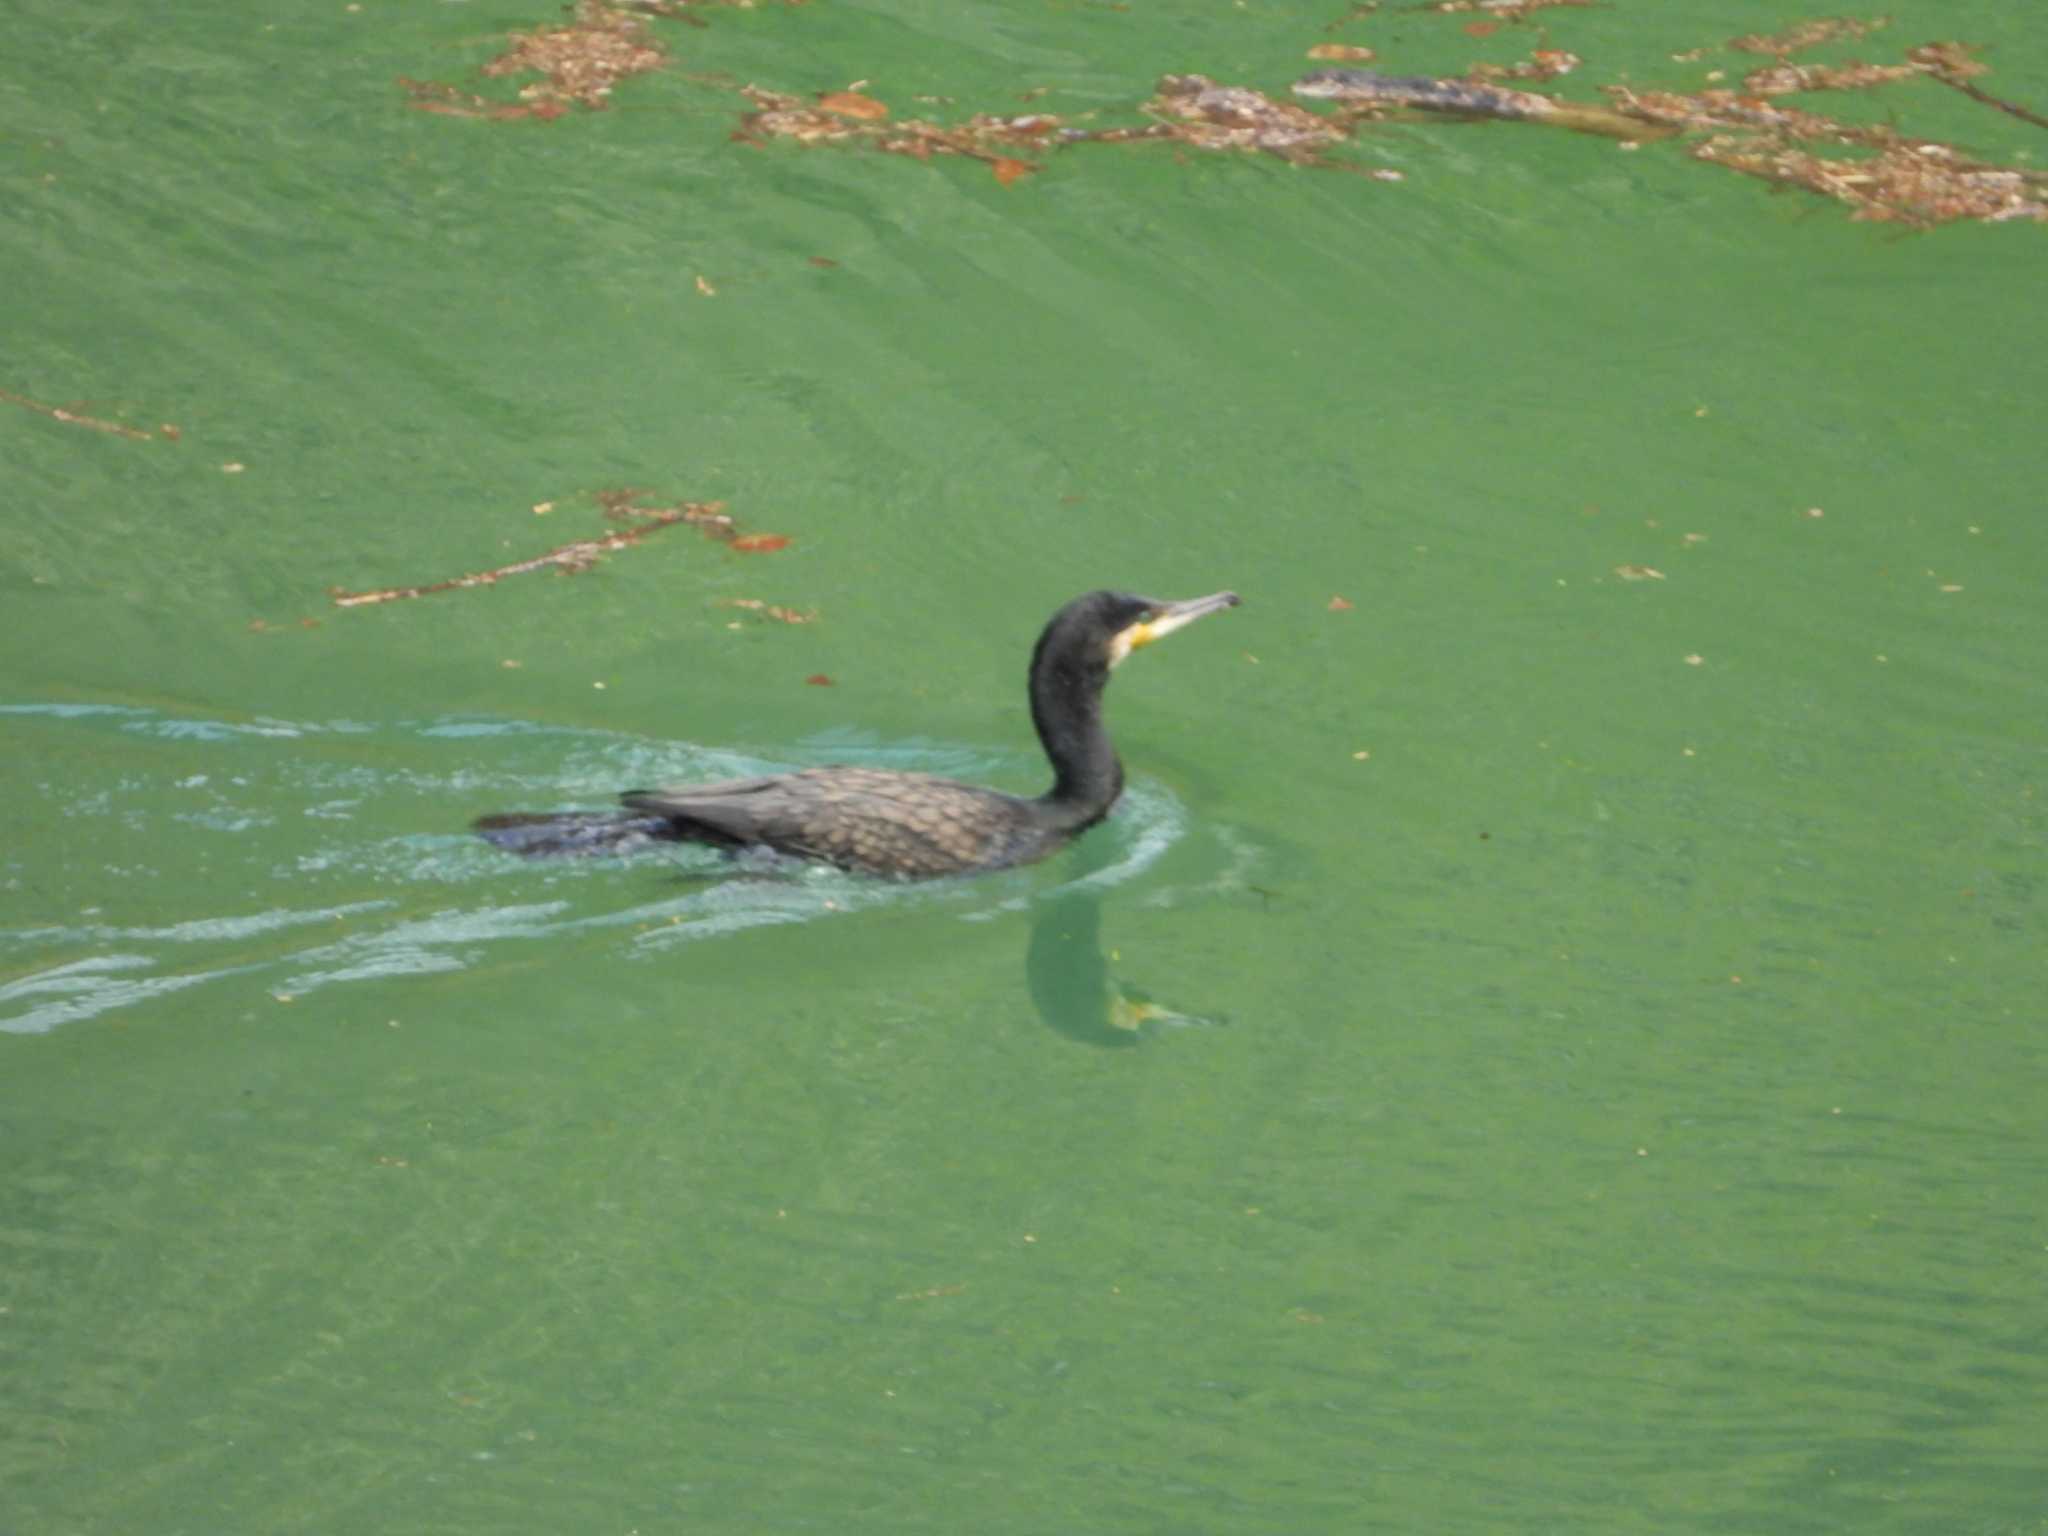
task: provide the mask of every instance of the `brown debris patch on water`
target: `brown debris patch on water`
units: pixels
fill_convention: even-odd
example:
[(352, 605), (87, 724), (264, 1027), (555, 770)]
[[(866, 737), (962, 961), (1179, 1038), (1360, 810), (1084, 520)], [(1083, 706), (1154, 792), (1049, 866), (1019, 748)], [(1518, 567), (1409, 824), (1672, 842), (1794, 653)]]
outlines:
[[(510, 33), (506, 49), (480, 68), (486, 78), (538, 75), (518, 88), (518, 102), (496, 101), (439, 81), (399, 80), (416, 109), (446, 115), (504, 121), (524, 119), (553, 120), (575, 106), (597, 111), (607, 107), (614, 88), (622, 81), (663, 66), (667, 51), (648, 26), (651, 19), (679, 20), (700, 28), (708, 24), (694, 12), (712, 4), (750, 10), (763, 0), (574, 0), (561, 24)], [(808, 0), (780, 0), (787, 6), (803, 5)]]
[(1885, 148), (1869, 158), (1829, 157), (1789, 146), (1778, 137), (1714, 135), (1690, 147), (1691, 157), (1778, 184), (1796, 186), (1850, 205), (1857, 220), (1897, 222), (1924, 227), (1965, 219), (1996, 223), (2021, 219), (2048, 222), (2048, 174), (1984, 165), (1963, 159), (1945, 145)]
[(1221, 85), (1203, 75), (1164, 75), (1140, 109), (1151, 122), (1100, 128), (1074, 126), (1054, 114), (975, 115), (949, 126), (921, 118), (889, 119), (886, 106), (861, 96), (859, 109), (850, 110), (846, 92), (827, 93), (813, 101), (751, 85), (742, 91), (755, 109), (743, 116), (736, 138), (756, 145), (784, 138), (806, 147), (858, 145), (920, 159), (946, 154), (982, 160), (1004, 185), (1041, 168), (1019, 154), (1043, 155), (1075, 145), (1168, 142), (1199, 151), (1265, 152), (1298, 164), (1329, 165), (1322, 152), (1349, 139), (1353, 125), (1342, 116), (1325, 116), (1246, 87)]
[(741, 92), (756, 109), (744, 115), (734, 139), (758, 145), (772, 139), (787, 139), (804, 146), (857, 145), (920, 159), (949, 155), (975, 159), (989, 164), (997, 179), (1006, 184), (1039, 168), (1035, 163), (1017, 157), (1016, 150), (1038, 152), (1059, 142), (1065, 131), (1060, 119), (1048, 114), (995, 115), (979, 114), (951, 127), (920, 118), (892, 119), (885, 103), (853, 91), (827, 92), (814, 101), (748, 84)]
[(520, 87), (519, 96), (528, 103), (564, 106), (572, 102), (594, 110), (605, 106), (617, 81), (658, 68), (666, 52), (651, 36), (646, 20), (598, 0), (576, 0), (568, 25), (512, 34), (510, 48), (483, 66), (482, 73), (490, 78), (536, 73), (543, 78)]
[[(2048, 222), (2048, 172), (1981, 162), (1945, 142), (1911, 136), (1886, 123), (1853, 124), (1777, 102), (1777, 95), (1811, 91), (1852, 91), (1928, 78), (2027, 121), (2043, 122), (2026, 109), (1991, 96), (1973, 83), (1988, 69), (1959, 42), (1935, 42), (1909, 48), (1901, 64), (1812, 66), (1783, 63), (1783, 54), (1818, 43), (1863, 35), (1880, 23), (1837, 21), (1809, 23), (1770, 37), (1750, 36), (1730, 40), (1730, 48), (1777, 54), (1781, 63), (1746, 75), (1742, 92), (1715, 89), (1688, 93), (1605, 88), (1618, 108), (1649, 121), (1706, 136), (1688, 147), (1690, 157), (1782, 186), (1791, 186), (1844, 203), (1858, 220), (1895, 222), (1923, 228), (1959, 220)], [(1851, 151), (1840, 155), (1820, 152), (1829, 145)]]
[[(1829, 17), (1726, 40), (1725, 48), (1773, 60), (1745, 74), (1741, 89), (1662, 90), (1619, 84), (1600, 87), (1605, 103), (1511, 91), (1500, 82), (1548, 82), (1586, 67), (1578, 53), (1545, 45), (1518, 62), (1474, 64), (1463, 77), (1391, 76), (1325, 69), (1296, 87), (1341, 73), (1358, 76), (1358, 89), (1304, 91), (1309, 97), (1338, 97), (1338, 110), (1322, 112), (1193, 72), (1166, 74), (1123, 123), (1039, 112), (977, 113), (957, 122), (898, 116), (862, 82), (804, 97), (750, 84), (735, 140), (758, 147), (779, 139), (807, 147), (859, 147), (921, 160), (949, 156), (981, 161), (1005, 187), (1034, 174), (1054, 152), (1082, 144), (1170, 143), (1185, 150), (1267, 154), (1298, 165), (1361, 170), (1330, 153), (1382, 120), (1422, 114), (1528, 122), (1621, 139), (1625, 149), (1657, 137), (1687, 134), (1691, 159), (1845, 202), (1856, 217), (1924, 227), (1960, 219), (2048, 221), (2048, 173), (1980, 161), (1941, 141), (1914, 137), (1887, 123), (1849, 123), (1776, 100), (1797, 93), (1856, 91), (1930, 80), (2031, 124), (2048, 127), (2048, 117), (1990, 94), (1975, 82), (1988, 70), (1961, 42), (1931, 42), (1905, 50), (1900, 62), (1794, 63), (1791, 56), (1819, 46), (1863, 40), (1887, 25), (1884, 18)], [(718, 4), (750, 9), (774, 0), (575, 0), (562, 24), (511, 33), (505, 50), (481, 68), (487, 78), (523, 77), (516, 101), (491, 100), (440, 82), (401, 81), (419, 110), (495, 120), (544, 119), (605, 107), (619, 82), (662, 66), (667, 52), (650, 25), (660, 18), (705, 25), (697, 12)], [(1591, 0), (1420, 0), (1397, 9), (1476, 17), (1463, 30), (1484, 36), (1545, 10), (1586, 6)], [(1317, 61), (1367, 62), (1376, 52), (1363, 44), (1325, 42), (1307, 49)], [(1327, 33), (1396, 8), (1365, 0), (1325, 27)], [(1681, 63), (1698, 63), (1708, 48), (1671, 53)], [(950, 108), (950, 98), (919, 96), (926, 108)], [(1368, 170), (1374, 178), (1399, 181), (1399, 171)], [(717, 289), (700, 276), (697, 290), (708, 297)]]
[(1412, 9), (1447, 14), (1476, 13), (1487, 17), (1514, 23), (1525, 21), (1532, 12), (1559, 7), (1589, 7), (1595, 0), (1426, 0)]
[(565, 24), (510, 34), (509, 47), (481, 67), (481, 74), (491, 78), (535, 74), (542, 78), (520, 86), (517, 102), (496, 101), (443, 82), (399, 79), (416, 109), (439, 114), (502, 121), (526, 119), (551, 120), (567, 113), (573, 104), (592, 110), (604, 109), (617, 82), (659, 67), (665, 59), (665, 48), (652, 37), (644, 14), (662, 14), (637, 7), (631, 11), (597, 0), (576, 0)]
[(1824, 18), (1799, 23), (1778, 34), (1748, 34), (1729, 40), (1728, 47), (1738, 51), (1773, 55), (1781, 59), (1814, 46), (1842, 39), (1860, 39), (1888, 24), (1888, 18), (1880, 17), (1867, 20), (1848, 18)]
[(1157, 136), (1197, 149), (1269, 153), (1297, 163), (1321, 163), (1322, 152), (1347, 140), (1350, 134), (1342, 119), (1323, 116), (1291, 103), (1277, 101), (1250, 87), (1220, 85), (1202, 74), (1164, 75), (1141, 110), (1159, 120)]
[(1784, 63), (1751, 71), (1744, 78), (1744, 86), (1751, 94), (1767, 96), (1812, 91), (1857, 90), (1913, 78), (1921, 72), (1912, 64), (1880, 65), (1851, 61), (1838, 66), (1813, 66)]

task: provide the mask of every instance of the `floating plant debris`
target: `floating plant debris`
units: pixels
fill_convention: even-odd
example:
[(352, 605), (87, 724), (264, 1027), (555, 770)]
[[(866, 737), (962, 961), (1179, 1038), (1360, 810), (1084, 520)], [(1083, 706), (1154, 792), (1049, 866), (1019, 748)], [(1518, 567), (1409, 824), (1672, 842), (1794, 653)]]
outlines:
[[(2048, 222), (2048, 172), (1983, 163), (1940, 141), (1909, 136), (1886, 123), (1852, 124), (1777, 103), (1752, 73), (1747, 94), (1721, 90), (1684, 93), (1605, 88), (1616, 107), (1636, 117), (1708, 136), (1688, 148), (1691, 158), (1781, 185), (1797, 187), (1850, 205), (1853, 218), (1929, 227), (1958, 220)], [(1830, 71), (1787, 65), (1761, 74), (1803, 81), (1787, 89), (1857, 90), (1924, 75), (2028, 121), (2042, 121), (2024, 108), (1988, 95), (1972, 83), (1986, 68), (1960, 43), (1942, 42), (1911, 47), (1902, 66), (1849, 65)], [(1805, 33), (1795, 29), (1772, 39), (1736, 39), (1731, 45), (1796, 42)], [(1840, 156), (1817, 153), (1817, 145), (1875, 152)]]
[(645, 15), (671, 13), (642, 4), (630, 10), (599, 0), (575, 0), (566, 24), (511, 34), (509, 48), (482, 66), (481, 73), (490, 78), (533, 73), (543, 78), (520, 86), (518, 103), (494, 101), (441, 82), (399, 79), (415, 109), (447, 115), (499, 120), (532, 119), (551, 120), (567, 113), (573, 104), (595, 111), (607, 106), (614, 86), (621, 80), (660, 67), (666, 51), (652, 36)]
[[(1250, 87), (1219, 85), (1204, 75), (1190, 74), (1162, 76), (1142, 110), (1163, 121), (1125, 136), (1166, 138), (1193, 148), (1269, 153), (1296, 163), (1323, 164), (1322, 152), (1349, 139), (1347, 125), (1290, 103), (1277, 102)], [(1117, 130), (1108, 130), (1093, 136), (1105, 142), (1116, 141)]]
[(1959, 91), (1972, 99), (2040, 127), (2048, 128), (2048, 117), (2011, 102), (1989, 94), (1971, 83), (1972, 78), (1988, 72), (1988, 66), (1970, 57), (1967, 48), (1959, 43), (1947, 42), (1921, 45), (1908, 50), (1907, 58), (1931, 78)]
[(1468, 80), (1413, 76), (1393, 76), (1366, 70), (1333, 68), (1313, 72), (1295, 81), (1291, 90), (1304, 98), (1342, 101), (1359, 111), (1382, 112), (1400, 109), (1517, 121), (1549, 118), (1559, 107), (1550, 97)]
[(741, 92), (756, 109), (743, 117), (735, 139), (756, 144), (780, 137), (806, 146), (858, 144), (919, 159), (940, 155), (963, 156), (990, 164), (998, 180), (1007, 184), (1039, 167), (1004, 151), (1020, 149), (1040, 150), (1057, 141), (1064, 131), (1059, 119), (1042, 113), (1003, 117), (977, 115), (951, 128), (918, 118), (889, 120), (886, 105), (864, 96), (856, 98), (865, 105), (850, 113), (841, 110), (851, 92), (825, 93), (813, 105), (796, 96), (748, 85)]
[(1515, 22), (1523, 21), (1534, 11), (1558, 7), (1589, 7), (1595, 0), (1427, 0), (1411, 9), (1447, 14), (1477, 13), (1493, 18)]
[(1914, 65), (1872, 65), (1854, 61), (1838, 66), (1808, 66), (1784, 63), (1751, 71), (1744, 78), (1744, 86), (1751, 94), (1767, 96), (1809, 91), (1862, 89), (1915, 77), (1920, 72)]
[(598, 0), (576, 0), (568, 25), (511, 34), (512, 47), (483, 66), (483, 75), (495, 77), (534, 73), (544, 78), (520, 87), (520, 97), (529, 103), (552, 105), (564, 110), (570, 102), (594, 109), (604, 107), (617, 81), (659, 67), (666, 53), (652, 38), (645, 19)]
[[(1295, 83), (1296, 95), (1341, 101), (1347, 112), (1378, 117), (1403, 111), (1547, 124), (1635, 140), (1674, 133), (1706, 134), (1687, 151), (1693, 159), (1836, 199), (1853, 207), (1853, 217), (1927, 227), (1960, 219), (2048, 221), (2048, 172), (1986, 164), (1938, 141), (1911, 137), (1886, 124), (1851, 124), (1768, 100), (1780, 92), (1861, 89), (1927, 76), (2028, 121), (2043, 121), (2026, 109), (1986, 94), (1972, 82), (1985, 68), (1958, 43), (1932, 43), (1909, 49), (1904, 64), (1815, 68), (1784, 64), (1750, 74), (1746, 91), (1664, 92), (1609, 85), (1606, 109), (1493, 85), (1481, 76), (1518, 78), (1519, 69), (1478, 69), (1464, 79), (1386, 76), (1363, 70), (1331, 69), (1314, 72)], [(1861, 33), (1867, 25), (1845, 23), (1827, 29), (1797, 29), (1774, 38), (1737, 39), (1765, 52)], [(1877, 153), (1834, 157), (1815, 151), (1824, 144)]]
[[(443, 82), (399, 78), (415, 109), (436, 114), (502, 121), (526, 119), (551, 120), (565, 115), (573, 105), (596, 111), (606, 107), (616, 83), (662, 66), (667, 52), (646, 23), (651, 19), (677, 20), (702, 29), (709, 24), (696, 12), (714, 6), (754, 10), (772, 0), (573, 0), (563, 24), (510, 34), (508, 48), (480, 68), (486, 78), (533, 74), (543, 77), (520, 87), (518, 102), (495, 101)], [(809, 0), (778, 0), (791, 8), (807, 4)]]
[(397, 82), (409, 97), (409, 104), (416, 110), (439, 115), (498, 121), (537, 119), (546, 120), (560, 116), (565, 109), (524, 103), (497, 102), (442, 82), (421, 80), (400, 76)]
[(790, 625), (802, 625), (816, 622), (818, 614), (816, 609), (797, 610), (781, 605), (767, 603), (761, 599), (732, 598), (721, 600), (720, 606), (731, 607), (758, 614), (765, 618)]
[(607, 519), (626, 525), (610, 533), (562, 545), (529, 558), (435, 582), (362, 591), (331, 589), (331, 599), (337, 607), (365, 606), (460, 589), (493, 585), (505, 578), (555, 566), (571, 574), (591, 568), (607, 554), (636, 545), (651, 534), (679, 524), (694, 525), (705, 537), (756, 553), (784, 548), (791, 541), (784, 535), (743, 535), (722, 502), (684, 503), (671, 506), (640, 506), (641, 491), (617, 490), (596, 493), (595, 498)]
[(1269, 97), (1248, 87), (1219, 85), (1201, 74), (1163, 76), (1141, 110), (1154, 121), (1137, 125), (1079, 129), (1048, 113), (1004, 116), (977, 114), (957, 125), (944, 126), (918, 118), (892, 121), (849, 120), (830, 109), (822, 97), (814, 107), (799, 98), (749, 85), (742, 92), (758, 109), (744, 116), (736, 137), (757, 144), (773, 137), (809, 146), (859, 144), (923, 160), (935, 155), (960, 155), (988, 162), (997, 179), (1006, 185), (1041, 167), (1006, 151), (1025, 150), (1039, 155), (1081, 143), (1112, 144), (1165, 141), (1200, 150), (1264, 152), (1302, 164), (1327, 164), (1320, 152), (1350, 138), (1349, 124)]
[(1479, 64), (1470, 71), (1471, 78), (1483, 80), (1512, 79), (1545, 82), (1572, 72), (1585, 62), (1581, 57), (1568, 51), (1552, 49), (1536, 49), (1528, 60), (1508, 65)]
[(1350, 124), (1364, 119), (1413, 114), (1542, 123), (1631, 141), (1658, 134), (1657, 127), (1607, 105), (1569, 101), (1492, 84), (1486, 80), (1384, 75), (1365, 70), (1331, 69), (1310, 73), (1293, 83), (1295, 95), (1344, 102), (1346, 111), (1328, 121)]
[[(56, 406), (0, 388), (0, 401), (39, 413), (59, 422), (140, 441), (153, 440), (158, 434)], [(160, 430), (164, 438), (175, 441), (181, 434), (176, 427), (166, 424)]]
[[(1628, 150), (1652, 138), (1689, 135), (1689, 158), (1845, 202), (1858, 217), (1927, 226), (1959, 219), (2048, 221), (2048, 173), (1982, 162), (1943, 142), (1913, 137), (1888, 123), (1853, 124), (1774, 102), (1783, 95), (1903, 84), (1925, 77), (2026, 122), (2048, 128), (2048, 117), (1984, 91), (1975, 81), (1987, 70), (1960, 42), (1933, 42), (1908, 49), (1901, 62), (1798, 64), (1791, 56), (1821, 45), (1864, 39), (1888, 25), (1884, 18), (1832, 17), (1729, 39), (1725, 47), (1775, 61), (1746, 73), (1741, 90), (1666, 91), (1632, 84), (1600, 86), (1606, 101), (1577, 101), (1515, 88), (1504, 82), (1546, 83), (1585, 68), (1578, 53), (1545, 46), (1520, 62), (1475, 64), (1463, 76), (1387, 75), (1356, 68), (1320, 69), (1293, 83), (1295, 96), (1340, 104), (1327, 114), (1197, 73), (1167, 73), (1134, 112), (1142, 121), (1104, 124), (1042, 112), (977, 113), (954, 123), (898, 115), (862, 81), (805, 97), (751, 84), (735, 140), (757, 147), (782, 139), (804, 147), (865, 148), (921, 160), (949, 156), (979, 160), (1006, 187), (1040, 171), (1049, 155), (1078, 145), (1165, 142), (1196, 151), (1260, 153), (1317, 168), (1361, 169), (1330, 153), (1380, 121), (1431, 117), (1536, 123), (1615, 138)], [(564, 24), (512, 33), (506, 50), (482, 68), (486, 76), (533, 75), (515, 102), (493, 101), (438, 82), (401, 81), (420, 110), (500, 120), (561, 117), (573, 107), (602, 108), (618, 82), (661, 65), (666, 53), (648, 24), (659, 17), (704, 24), (696, 12), (716, 3), (748, 8), (770, 0), (574, 0)], [(1463, 30), (1480, 37), (1549, 9), (1586, 7), (1594, 0), (1421, 0), (1398, 9), (1475, 17)], [(1326, 41), (1306, 50), (1314, 61), (1356, 64), (1374, 59), (1374, 48)], [(1383, 11), (1381, 0), (1361, 0), (1322, 30), (1329, 32)], [(1677, 63), (1697, 63), (1707, 48), (1670, 53)], [(918, 104), (947, 109), (952, 98), (920, 94)], [(1403, 173), (1377, 168), (1364, 174), (1397, 182)], [(1048, 88), (1035, 85), (1018, 99), (1035, 102)], [(716, 295), (710, 278), (697, 277), (698, 292)]]
[(708, 26), (707, 22), (694, 12), (707, 7), (718, 6), (733, 9), (756, 9), (772, 3), (793, 7), (807, 4), (810, 0), (615, 0), (618, 8), (660, 18), (680, 20), (697, 27)]
[(1867, 21), (1847, 18), (1824, 18), (1797, 24), (1778, 34), (1748, 34), (1729, 40), (1728, 47), (1738, 51), (1773, 55), (1782, 58), (1820, 44), (1841, 39), (1860, 39), (1888, 24), (1888, 18), (1879, 17)]
[(1934, 145), (1934, 141), (1906, 139), (1884, 124), (1846, 124), (1831, 118), (1717, 88), (1690, 94), (1639, 90), (1613, 86), (1605, 88), (1617, 107), (1628, 115), (1677, 130), (1719, 131), (1732, 128), (1760, 131), (1792, 140), (1807, 140), (1880, 147), (1900, 145)]
[(1889, 148), (1867, 159), (1833, 158), (1790, 147), (1777, 138), (1713, 136), (1689, 148), (1693, 158), (1779, 184), (1792, 185), (1852, 205), (1854, 219), (1901, 222), (1925, 227), (1967, 218), (1993, 223), (2019, 219), (2048, 222), (2048, 172), (2030, 172), (1973, 163), (1941, 145)]
[(853, 90), (823, 93), (817, 101), (820, 108), (837, 116), (870, 121), (881, 121), (891, 116), (888, 107), (882, 102)]
[(1324, 32), (1334, 32), (1354, 21), (1376, 13), (1380, 8), (1380, 0), (1360, 0), (1350, 7), (1346, 14), (1325, 26)]

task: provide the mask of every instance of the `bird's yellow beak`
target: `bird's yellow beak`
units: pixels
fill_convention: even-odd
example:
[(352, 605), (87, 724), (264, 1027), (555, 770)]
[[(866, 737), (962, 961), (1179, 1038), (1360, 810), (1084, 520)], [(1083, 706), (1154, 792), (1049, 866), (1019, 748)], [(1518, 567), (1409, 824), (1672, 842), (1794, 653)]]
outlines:
[(1112, 636), (1109, 665), (1113, 668), (1134, 650), (1159, 640), (1201, 617), (1239, 604), (1241, 600), (1235, 592), (1225, 591), (1194, 599), (1157, 604), (1147, 616)]

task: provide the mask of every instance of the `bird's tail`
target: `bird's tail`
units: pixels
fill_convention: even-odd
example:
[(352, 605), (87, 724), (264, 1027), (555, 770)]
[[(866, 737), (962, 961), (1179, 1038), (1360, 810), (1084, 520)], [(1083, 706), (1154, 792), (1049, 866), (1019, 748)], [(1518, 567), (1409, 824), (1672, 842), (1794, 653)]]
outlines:
[(638, 812), (567, 812), (559, 813), (505, 813), (482, 816), (473, 823), (474, 831), (497, 847), (527, 857), (589, 856), (626, 853), (654, 842), (676, 841), (676, 834), (667, 819)]

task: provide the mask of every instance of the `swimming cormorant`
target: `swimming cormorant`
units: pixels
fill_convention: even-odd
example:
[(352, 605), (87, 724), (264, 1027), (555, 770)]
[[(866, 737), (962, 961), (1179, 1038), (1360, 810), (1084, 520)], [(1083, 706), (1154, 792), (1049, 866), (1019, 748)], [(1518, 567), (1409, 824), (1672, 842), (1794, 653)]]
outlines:
[(1055, 776), (1050, 790), (1032, 799), (933, 775), (851, 766), (827, 766), (781, 775), (625, 792), (621, 811), (488, 815), (474, 829), (498, 847), (526, 855), (618, 853), (654, 842), (699, 842), (737, 853), (760, 848), (861, 873), (912, 879), (989, 871), (1042, 859), (1105, 817), (1122, 791), (1122, 768), (1101, 718), (1101, 699), (1111, 671), (1129, 652), (1241, 600), (1230, 591), (1182, 601), (1161, 601), (1114, 591), (1095, 591), (1069, 602), (1054, 615), (1038, 638), (1028, 675), (1032, 719)]

